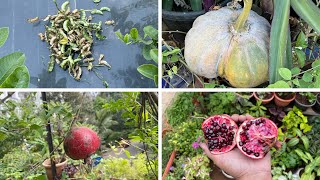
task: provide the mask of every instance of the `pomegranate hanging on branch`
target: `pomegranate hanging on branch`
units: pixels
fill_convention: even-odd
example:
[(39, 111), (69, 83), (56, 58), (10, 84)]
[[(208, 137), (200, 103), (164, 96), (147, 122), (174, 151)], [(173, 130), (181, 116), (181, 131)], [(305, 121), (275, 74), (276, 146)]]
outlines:
[(219, 76), (227, 79), (232, 86), (241, 88), (250, 87), (255, 87), (267, 81), (268, 77), (269, 46), (270, 36), (270, 25), (268, 21), (253, 11), (250, 10), (252, 6), (252, 0), (244, 0), (244, 9), (239, 9), (232, 7), (224, 7), (218, 10), (208, 12), (195, 20), (192, 28), (187, 34), (185, 41), (185, 59), (190, 69), (197, 74), (209, 78), (215, 78)]
[(100, 139), (96, 132), (95, 132), (89, 128), (85, 127), (76, 127), (71, 129), (71, 130), (67, 135), (64, 141), (64, 148), (65, 152), (71, 159), (76, 160), (83, 159), (85, 160), (90, 157), (90, 155), (94, 154), (99, 147), (100, 145)]

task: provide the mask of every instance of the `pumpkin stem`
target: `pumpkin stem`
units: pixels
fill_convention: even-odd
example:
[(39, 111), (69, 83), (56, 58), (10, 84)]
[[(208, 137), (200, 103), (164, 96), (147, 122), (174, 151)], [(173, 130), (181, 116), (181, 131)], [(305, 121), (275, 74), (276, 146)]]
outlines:
[(250, 12), (252, 5), (253, 0), (243, 0), (244, 2), (244, 6), (243, 10), (239, 16), (236, 22), (234, 27), (236, 31), (240, 31), (239, 30), (243, 29), (246, 22), (250, 13)]

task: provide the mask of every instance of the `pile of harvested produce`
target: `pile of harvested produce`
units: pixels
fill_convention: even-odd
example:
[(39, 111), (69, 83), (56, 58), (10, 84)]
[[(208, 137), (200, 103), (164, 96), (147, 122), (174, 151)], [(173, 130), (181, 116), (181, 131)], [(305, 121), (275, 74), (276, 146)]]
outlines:
[[(82, 75), (82, 68), (85, 67), (90, 71), (95, 67), (100, 66), (112, 67), (104, 60), (104, 56), (102, 53), (98, 60), (98, 65), (93, 64), (95, 60), (92, 54), (92, 48), (94, 39), (93, 34), (99, 40), (104, 40), (106, 37), (102, 35), (102, 22), (96, 23), (91, 22), (93, 18), (92, 16), (87, 16), (85, 12), (89, 12), (92, 14), (98, 14), (103, 15), (103, 11), (110, 11), (109, 7), (102, 7), (100, 10), (96, 9), (91, 10), (75, 9), (71, 12), (69, 5), (69, 1), (64, 2), (59, 9), (56, 1), (54, 0), (54, 2), (58, 10), (57, 15), (49, 15), (42, 21), (48, 21), (49, 23), (45, 27), (45, 33), (40, 33), (39, 35), (40, 39), (48, 43), (51, 53), (48, 68), (49, 73), (53, 71), (55, 64), (58, 64), (62, 68), (68, 71), (71, 76), (76, 80), (80, 80)], [(106, 24), (110, 24), (106, 22)]]

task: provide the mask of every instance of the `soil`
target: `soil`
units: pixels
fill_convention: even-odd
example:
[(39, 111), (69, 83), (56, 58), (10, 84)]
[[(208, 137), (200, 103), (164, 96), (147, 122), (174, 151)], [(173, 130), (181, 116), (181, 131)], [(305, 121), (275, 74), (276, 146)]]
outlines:
[(264, 94), (259, 94), (261, 95), (257, 94), (257, 95), (259, 98), (265, 100), (266, 99), (270, 99), (272, 97), (272, 93), (266, 93)]
[(297, 94), (296, 97), (297, 101), (298, 101), (303, 104), (307, 105), (311, 105), (312, 104), (308, 101), (307, 97), (303, 96), (302, 96), (299, 94)]
[(276, 93), (278, 97), (280, 97), (282, 99), (287, 100), (291, 99), (294, 95), (294, 93), (283, 93), (281, 96), (277, 93)]

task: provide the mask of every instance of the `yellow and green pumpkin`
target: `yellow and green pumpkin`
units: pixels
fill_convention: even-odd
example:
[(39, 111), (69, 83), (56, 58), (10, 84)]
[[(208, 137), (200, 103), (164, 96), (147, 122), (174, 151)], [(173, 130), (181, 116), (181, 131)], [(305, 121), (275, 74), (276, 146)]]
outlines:
[(185, 59), (190, 69), (197, 74), (209, 78), (215, 78), (219, 76), (227, 79), (232, 86), (242, 88), (251, 87), (255, 87), (267, 81), (268, 79), (268, 69), (270, 30), (270, 25), (268, 21), (253, 11), (250, 10), (252, 5), (252, 0), (244, 0), (245, 4), (244, 8), (236, 10), (229, 7), (224, 7), (218, 10), (208, 12), (196, 19), (191, 29), (187, 34), (185, 41)]

